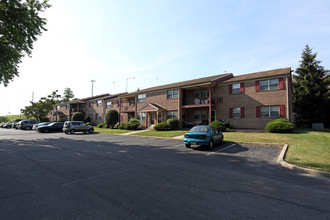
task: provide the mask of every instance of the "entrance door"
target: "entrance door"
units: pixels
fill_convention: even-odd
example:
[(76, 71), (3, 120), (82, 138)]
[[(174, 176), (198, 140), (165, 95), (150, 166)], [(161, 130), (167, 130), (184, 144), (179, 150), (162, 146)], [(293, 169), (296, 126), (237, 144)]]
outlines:
[(150, 126), (154, 125), (155, 123), (155, 114), (156, 113), (152, 112), (150, 114)]
[(216, 110), (214, 109), (212, 109), (211, 114), (211, 122), (215, 121), (216, 119)]

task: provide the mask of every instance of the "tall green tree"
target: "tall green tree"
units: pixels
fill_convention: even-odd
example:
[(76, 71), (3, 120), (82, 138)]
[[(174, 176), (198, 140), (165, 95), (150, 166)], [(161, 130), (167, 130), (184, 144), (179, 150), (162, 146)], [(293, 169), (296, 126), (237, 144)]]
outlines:
[(26, 54), (31, 57), (33, 46), (33, 42), (37, 40), (37, 36), (41, 35), (43, 31), (47, 31), (44, 27), (46, 24), (46, 19), (39, 16), (39, 12), (43, 12), (50, 7), (47, 0), (0, 0), (0, 73), (0, 84), (2, 83), (6, 86), (14, 77), (19, 75), (18, 70), (18, 66), (22, 58)]
[(29, 102), (32, 104), (29, 106), (27, 106), (23, 109), (21, 109), (21, 113), (22, 113), (28, 118), (34, 117), (36, 120), (41, 121), (47, 121), (48, 117), (47, 119), (48, 114), (55, 104), (57, 104), (61, 102), (60, 99), (61, 96), (57, 94), (58, 90), (56, 90), (46, 97), (42, 97), (38, 102)]
[(302, 53), (300, 64), (300, 66), (296, 69), (294, 77), (293, 90), (294, 95), (293, 100), (294, 108), (294, 112), (297, 113), (297, 121), (298, 125), (304, 125), (311, 126), (311, 123), (316, 122), (326, 122), (328, 116), (329, 118), (329, 96), (328, 89), (329, 83), (326, 79), (326, 75), (329, 71), (324, 69), (324, 67), (320, 65), (321, 61), (316, 60), (317, 53), (313, 53), (311, 48), (307, 44)]
[(62, 98), (62, 102), (67, 102), (71, 101), (74, 97), (73, 91), (69, 88), (67, 88), (69, 87), (65, 88)]

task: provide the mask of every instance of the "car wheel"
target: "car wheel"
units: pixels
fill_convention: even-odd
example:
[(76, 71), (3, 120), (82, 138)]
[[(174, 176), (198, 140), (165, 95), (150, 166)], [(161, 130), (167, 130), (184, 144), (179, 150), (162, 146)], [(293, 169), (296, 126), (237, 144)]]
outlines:
[(75, 130), (70, 130), (70, 134), (75, 134)]
[(214, 139), (210, 140), (209, 144), (209, 148), (210, 150), (213, 149), (214, 144), (213, 140)]
[(45, 129), (44, 132), (47, 133), (50, 131), (47, 129)]
[(29, 127), (24, 128), (27, 130), (31, 130), (31, 128)]
[(186, 148), (190, 148), (191, 146), (191, 144), (185, 144)]
[(90, 134), (94, 133), (93, 132), (92, 128), (91, 130), (90, 128), (88, 132), (90, 133), (88, 134)]

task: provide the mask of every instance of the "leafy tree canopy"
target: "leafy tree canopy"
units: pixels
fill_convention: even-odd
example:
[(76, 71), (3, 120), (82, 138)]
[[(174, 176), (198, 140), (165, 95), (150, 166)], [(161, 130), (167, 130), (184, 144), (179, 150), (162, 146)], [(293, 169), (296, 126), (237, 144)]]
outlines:
[(31, 57), (33, 46), (33, 42), (37, 40), (37, 36), (41, 35), (43, 31), (47, 31), (44, 27), (46, 24), (46, 19), (40, 17), (39, 13), (44, 11), (50, 7), (47, 0), (0, 0), (0, 77), (0, 84), (2, 83), (6, 86), (14, 77), (19, 75), (18, 70), (18, 65), (25, 53), (26, 54)]
[(310, 126), (314, 122), (326, 122), (328, 111), (329, 113), (329, 81), (326, 80), (326, 75), (329, 71), (324, 69), (324, 67), (320, 65), (321, 61), (316, 60), (317, 53), (313, 53), (311, 48), (307, 44), (304, 50), (303, 50), (301, 58), (300, 65), (295, 71), (293, 87), (294, 99), (293, 97), (294, 110), (297, 114), (297, 120), (298, 124), (302, 125), (306, 125)]
[(21, 109), (21, 112), (28, 118), (34, 117), (36, 120), (41, 121), (47, 121), (49, 111), (53, 108), (54, 105), (60, 103), (60, 101), (59, 99), (61, 96), (57, 94), (58, 90), (56, 90), (46, 97), (42, 97), (38, 102), (29, 102), (32, 104), (29, 106), (27, 106), (23, 109)]
[(65, 88), (62, 100), (62, 102), (67, 102), (71, 101), (74, 97), (73, 91), (69, 88), (67, 88), (69, 87)]

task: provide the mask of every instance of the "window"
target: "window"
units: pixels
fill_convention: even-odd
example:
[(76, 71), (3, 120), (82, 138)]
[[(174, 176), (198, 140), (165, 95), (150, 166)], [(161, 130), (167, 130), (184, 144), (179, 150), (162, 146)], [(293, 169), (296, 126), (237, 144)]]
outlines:
[(92, 107), (93, 102), (89, 102), (89, 107)]
[(97, 106), (100, 107), (102, 106), (102, 100), (97, 100)]
[(93, 120), (93, 114), (89, 114), (90, 119)]
[(233, 118), (241, 118), (241, 108), (233, 108)]
[(96, 114), (96, 119), (98, 120), (102, 120), (102, 114)]
[(58, 112), (60, 110), (60, 106), (58, 105), (56, 109), (57, 109)]
[(144, 102), (146, 102), (146, 94), (139, 94), (138, 97), (138, 101), (139, 103)]
[(133, 98), (134, 99), (129, 99), (129, 105), (135, 105), (135, 99)]
[(261, 91), (278, 90), (279, 88), (279, 79), (269, 79), (265, 80), (261, 80), (259, 83), (260, 87), (260, 91)]
[(66, 104), (66, 109), (69, 109), (70, 108), (70, 104)]
[(142, 113), (138, 113), (138, 119), (141, 121), (145, 121), (146, 119), (146, 113), (144, 112), (140, 112)]
[(280, 106), (262, 106), (260, 109), (260, 113), (261, 117), (279, 117), (280, 115)]
[(175, 117), (177, 118), (178, 116), (178, 111), (167, 111), (167, 119)]
[(232, 87), (232, 94), (240, 94), (241, 92), (240, 88), (241, 90), (240, 83), (236, 83), (238, 84), (233, 84)]
[(109, 100), (106, 104), (106, 108), (112, 108), (112, 102), (110, 101)]
[(178, 89), (174, 89), (172, 90), (168, 90), (167, 93), (167, 99), (179, 98), (178, 97)]
[(207, 120), (207, 118), (208, 110), (196, 110), (194, 113), (194, 119), (197, 120)]

